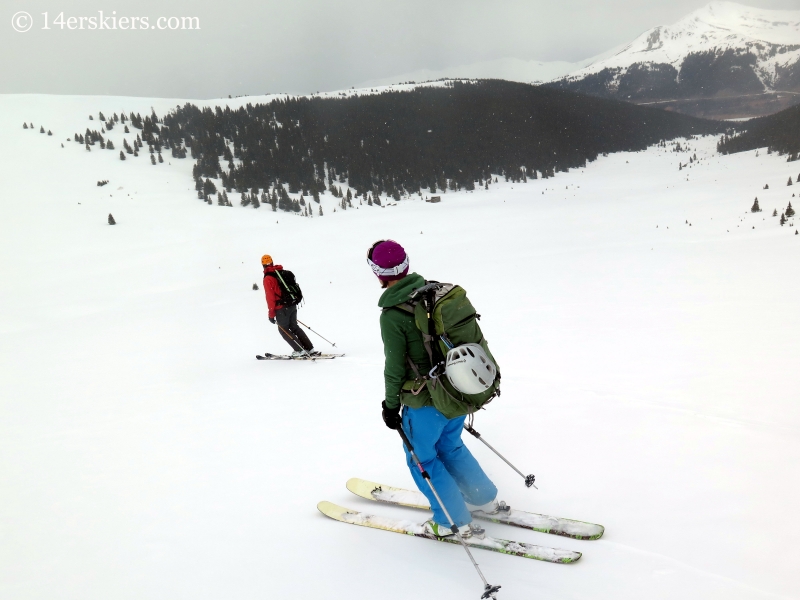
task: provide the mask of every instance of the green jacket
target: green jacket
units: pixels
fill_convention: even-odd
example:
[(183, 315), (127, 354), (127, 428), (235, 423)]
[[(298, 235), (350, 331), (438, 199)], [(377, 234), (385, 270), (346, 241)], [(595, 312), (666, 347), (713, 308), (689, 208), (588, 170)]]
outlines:
[(422, 335), (415, 323), (413, 315), (399, 308), (391, 308), (409, 301), (409, 295), (415, 289), (425, 285), (425, 278), (413, 272), (388, 289), (381, 296), (378, 304), (383, 310), (380, 319), (381, 334), (384, 345), (385, 361), (384, 377), (385, 381), (385, 402), (388, 407), (395, 408), (402, 403), (415, 408), (432, 404), (429, 392), (425, 389), (418, 395), (413, 394), (415, 374), (408, 362), (409, 356), (421, 374), (427, 374), (431, 368), (430, 360), (424, 346)]

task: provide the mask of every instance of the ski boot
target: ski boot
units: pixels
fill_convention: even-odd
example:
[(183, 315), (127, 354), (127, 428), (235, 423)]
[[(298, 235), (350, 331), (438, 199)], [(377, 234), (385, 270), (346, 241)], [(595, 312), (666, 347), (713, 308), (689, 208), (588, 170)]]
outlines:
[(488, 515), (495, 515), (501, 513), (505, 513), (510, 510), (510, 506), (503, 501), (499, 501), (496, 499), (484, 505), (476, 506), (467, 503), (467, 508), (471, 513), (478, 512)]
[[(428, 520), (423, 524), (425, 533), (431, 533), (440, 539), (455, 536), (454, 532), (447, 526), (439, 524), (432, 520)], [(462, 526), (457, 529), (463, 540), (467, 540), (471, 538), (482, 539), (485, 537), (485, 529), (475, 524), (471, 523)]]

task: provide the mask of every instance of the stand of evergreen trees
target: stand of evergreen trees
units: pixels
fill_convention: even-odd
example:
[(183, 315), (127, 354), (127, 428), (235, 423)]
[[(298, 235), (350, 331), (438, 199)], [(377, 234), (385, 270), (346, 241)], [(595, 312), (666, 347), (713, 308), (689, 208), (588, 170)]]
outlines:
[(750, 120), (743, 126), (747, 129), (741, 133), (731, 136), (723, 136), (717, 146), (719, 152), (726, 154), (767, 147), (769, 152), (776, 152), (781, 155), (789, 154), (787, 161), (797, 160), (800, 153), (800, 104), (769, 116)]
[[(721, 124), (656, 109), (554, 89), (502, 81), (491, 80), (467, 83), (453, 82), (446, 86), (341, 98), (289, 98), (238, 108), (200, 108), (188, 103), (163, 117), (130, 115), (130, 124), (141, 131), (141, 140), (157, 152), (166, 147), (176, 159), (186, 156), (187, 148), (195, 162), (194, 178), (220, 178), (225, 190), (247, 194), (247, 204), (254, 204), (252, 190), (266, 190), (286, 183), (290, 193), (299, 193), (318, 201), (319, 195), (346, 181), (359, 195), (376, 199), (381, 194), (399, 199), (401, 194), (475, 188), (496, 174), (512, 181), (554, 176), (557, 172), (584, 166), (604, 153), (641, 150), (663, 140), (723, 131)], [(287, 203), (286, 198), (268, 198), (271, 205)]]

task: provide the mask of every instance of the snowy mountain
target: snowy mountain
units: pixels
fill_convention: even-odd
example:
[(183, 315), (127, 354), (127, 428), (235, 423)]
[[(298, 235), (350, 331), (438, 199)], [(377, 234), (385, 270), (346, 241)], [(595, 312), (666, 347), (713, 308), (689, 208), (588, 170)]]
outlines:
[(767, 114), (800, 102), (800, 12), (759, 9), (729, 2), (713, 2), (669, 26), (659, 26), (647, 31), (612, 56), (597, 60), (557, 81), (555, 85), (576, 91), (628, 100), (639, 103), (656, 103), (698, 116), (735, 117)]

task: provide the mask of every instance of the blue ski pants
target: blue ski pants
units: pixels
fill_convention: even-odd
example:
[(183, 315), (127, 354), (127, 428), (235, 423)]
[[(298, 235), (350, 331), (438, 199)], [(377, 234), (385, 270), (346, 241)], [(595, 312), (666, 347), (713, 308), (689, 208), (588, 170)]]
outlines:
[[(484, 505), (497, 497), (497, 488), (487, 476), (461, 439), (465, 416), (449, 419), (431, 405), (415, 409), (406, 406), (403, 411), (402, 422), (403, 429), (413, 446), (417, 456), (430, 477), (435, 488), (457, 526), (462, 526), (471, 522), (472, 517), (465, 504)], [(433, 513), (433, 518), (436, 523), (449, 526), (449, 522), (404, 444), (408, 466), (418, 488), (429, 500)]]

